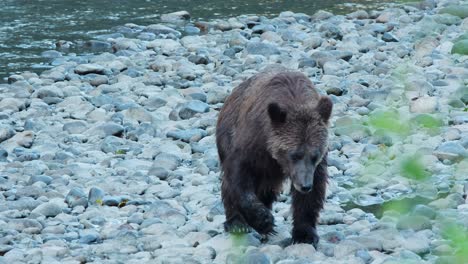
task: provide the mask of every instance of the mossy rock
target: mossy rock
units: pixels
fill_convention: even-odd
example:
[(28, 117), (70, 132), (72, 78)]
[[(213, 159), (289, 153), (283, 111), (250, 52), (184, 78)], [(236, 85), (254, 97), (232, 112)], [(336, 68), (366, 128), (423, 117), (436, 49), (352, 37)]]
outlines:
[(468, 93), (461, 96), (463, 97), (460, 98), (463, 103), (467, 105), (468, 105)]
[(462, 100), (458, 99), (454, 99), (450, 100), (448, 104), (452, 107), (456, 108), (460, 108), (465, 107), (465, 104)]
[(442, 127), (444, 125), (443, 121), (429, 114), (419, 114), (411, 119), (412, 122), (417, 125), (421, 127), (428, 128), (430, 129)]
[(462, 40), (455, 42), (452, 48), (451, 53), (454, 54), (468, 55), (468, 39), (463, 39), (465, 40)]
[(461, 18), (458, 18), (460, 17), (449, 14), (438, 14), (434, 16), (434, 20), (439, 23), (442, 24), (450, 26), (451, 25), (455, 25), (460, 23), (461, 22)]
[(460, 18), (464, 19), (464, 18), (468, 17), (468, 5), (450, 5), (440, 10), (439, 13), (445, 13), (460, 17)]
[(456, 39), (455, 42), (468, 39), (468, 33), (465, 33), (463, 34)]

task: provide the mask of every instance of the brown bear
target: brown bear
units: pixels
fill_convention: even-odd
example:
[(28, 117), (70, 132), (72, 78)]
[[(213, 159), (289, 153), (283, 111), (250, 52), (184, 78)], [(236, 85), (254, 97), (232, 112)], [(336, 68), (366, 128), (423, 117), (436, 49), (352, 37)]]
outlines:
[(222, 169), (222, 180), (221, 191), (226, 217), (224, 227), (226, 232), (235, 233), (243, 233), (250, 232), (252, 228), (260, 234), (267, 235), (274, 233), (274, 218), (271, 212), (272, 205), (281, 190), (282, 182), (289, 177), (291, 184), (293, 220), (292, 243), (310, 243), (316, 246), (319, 240), (316, 230), (317, 219), (324, 202), (328, 175), (327, 168), (327, 151), (328, 123), (332, 110), (332, 102), (328, 97), (319, 95), (311, 82), (303, 73), (283, 70), (270, 72), (262, 72), (248, 79), (239, 85), (226, 100), (219, 114), (216, 131), (216, 142)]

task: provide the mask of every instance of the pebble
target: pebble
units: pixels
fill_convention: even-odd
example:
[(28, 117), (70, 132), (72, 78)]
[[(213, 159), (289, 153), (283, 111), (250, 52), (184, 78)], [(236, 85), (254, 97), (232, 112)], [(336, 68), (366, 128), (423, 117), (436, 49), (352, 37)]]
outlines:
[[(461, 52), (467, 24), (463, 18), (438, 12), (448, 6), (442, 1), (425, 1), (417, 5), (395, 6), (376, 11), (357, 10), (346, 15), (334, 15), (326, 10), (310, 15), (287, 11), (274, 18), (250, 15), (192, 23), (190, 14), (184, 11), (161, 15), (160, 24), (144, 26), (129, 23), (115, 28), (91, 40), (78, 43), (58, 42), (56, 51), (48, 51), (42, 55), (51, 59), (51, 68), (39, 74), (28, 72), (12, 74), (0, 88), (0, 190), (0, 263), (79, 263), (83, 262), (170, 263), (375, 263), (430, 262), (440, 256), (450, 256), (454, 250), (442, 236), (440, 220), (442, 216), (465, 224), (466, 196), (463, 184), (467, 153), (465, 106), (467, 93), (464, 89), (468, 75)], [(239, 240), (223, 232), (225, 210), (220, 197), (220, 166), (215, 141), (217, 114), (233, 88), (270, 64), (279, 64), (306, 73), (322, 95), (327, 93), (333, 102), (328, 159), (329, 183), (325, 207), (321, 213), (317, 229), (321, 239), (317, 249), (307, 244), (290, 244), (291, 220), (289, 188), (285, 188), (273, 206), (277, 234), (264, 241), (257, 233), (248, 233)], [(420, 154), (424, 170), (434, 176), (425, 179), (426, 185), (402, 176), (399, 162), (403, 154)], [(386, 209), (388, 201), (401, 198), (415, 199), (416, 207)], [(392, 111), (399, 114), (397, 120), (383, 120), (375, 126), (374, 111)], [(82, 56), (69, 54), (67, 48), (81, 48), (97, 54)], [(440, 120), (434, 129), (418, 129), (432, 118)], [(394, 123), (402, 124), (401, 130), (388, 131)], [(425, 197), (421, 202), (418, 193)]]
[(71, 189), (65, 198), (65, 202), (71, 207), (82, 206), (87, 207), (88, 203), (88, 201), (86, 195), (81, 188), (74, 188), (72, 189)]
[(32, 213), (35, 213), (43, 215), (46, 217), (54, 217), (61, 213), (62, 213), (62, 208), (58, 205), (54, 203), (48, 202), (50, 203), (45, 203), (40, 205), (33, 210)]
[(75, 69), (75, 73), (82, 75), (93, 73), (98, 74), (102, 74), (105, 72), (105, 68), (103, 66), (96, 64), (79, 64)]
[(205, 113), (209, 111), (209, 105), (203, 102), (196, 100), (192, 100), (182, 105), (180, 109), (178, 114), (181, 119), (189, 119), (195, 116), (195, 114), (200, 113)]

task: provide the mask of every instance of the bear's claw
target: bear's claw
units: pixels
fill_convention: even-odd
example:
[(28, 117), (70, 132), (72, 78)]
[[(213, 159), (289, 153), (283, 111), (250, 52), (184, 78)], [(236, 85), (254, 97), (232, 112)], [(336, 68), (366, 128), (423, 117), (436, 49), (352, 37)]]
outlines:
[(242, 234), (251, 232), (251, 228), (242, 220), (236, 217), (226, 221), (224, 224), (224, 228), (226, 232), (236, 234)]

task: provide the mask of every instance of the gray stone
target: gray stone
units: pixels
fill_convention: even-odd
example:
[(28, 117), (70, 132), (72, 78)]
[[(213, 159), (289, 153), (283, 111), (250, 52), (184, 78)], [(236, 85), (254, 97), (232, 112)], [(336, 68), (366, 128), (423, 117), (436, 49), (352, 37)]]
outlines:
[(443, 161), (443, 160), (458, 161), (468, 156), (468, 152), (466, 150), (459, 142), (455, 141), (451, 141), (449, 142), (445, 142), (440, 145), (434, 152), (434, 155)]
[(116, 153), (117, 150), (121, 149), (124, 145), (124, 140), (120, 138), (113, 136), (107, 136), (102, 141), (100, 145), (100, 150), (105, 153)]
[(31, 211), (41, 204), (41, 202), (31, 197), (22, 197), (17, 200), (8, 202), (8, 208), (11, 210), (18, 210), (20, 211), (25, 210), (29, 210)]
[(151, 204), (147, 206), (144, 214), (146, 219), (150, 217), (158, 218), (164, 222), (162, 223), (167, 223), (176, 226), (180, 226), (184, 225), (186, 221), (186, 217), (184, 214), (167, 203), (163, 201), (156, 201)]
[(190, 119), (198, 113), (205, 113), (209, 111), (209, 105), (203, 102), (196, 100), (192, 100), (182, 105), (180, 109), (178, 114), (181, 119)]
[(202, 31), (199, 28), (192, 26), (189, 25), (184, 27), (184, 32), (188, 35), (196, 35), (200, 33)]
[(435, 210), (432, 208), (428, 206), (420, 204), (419, 204), (415, 206), (412, 212), (415, 215), (419, 215), (424, 216), (430, 219), (434, 219), (435, 218), (437, 214)]
[(190, 20), (190, 14), (186, 11), (178, 11), (173, 13), (163, 14), (161, 16), (161, 21), (164, 22), (181, 22), (185, 21)]
[(11, 126), (4, 125), (0, 125), (0, 143), (11, 138), (15, 135), (15, 132)]
[(82, 75), (93, 73), (100, 74), (104, 74), (105, 70), (106, 69), (102, 66), (97, 64), (80, 64), (74, 69), (75, 73)]
[(316, 66), (317, 64), (317, 63), (314, 59), (308, 58), (303, 58), (299, 60), (299, 64), (298, 67), (301, 68), (308, 67), (312, 67), (312, 68)]
[(226, 263), (239, 264), (266, 264), (270, 264), (271, 263), (269, 258), (268, 257), (268, 256), (263, 253), (256, 250), (251, 250), (253, 251), (250, 251), (244, 255), (240, 256), (240, 257), (236, 255), (228, 255), (226, 262)]
[(102, 137), (113, 136), (119, 136), (123, 133), (124, 129), (124, 127), (118, 124), (110, 122), (104, 124), (99, 126), (97, 129)]
[(367, 264), (372, 262), (373, 261), (373, 257), (370, 255), (368, 250), (363, 250), (361, 249), (356, 251), (355, 256), (361, 259)]
[(86, 207), (88, 206), (88, 201), (86, 195), (83, 191), (82, 189), (76, 187), (72, 189), (71, 189), (65, 198), (65, 202), (71, 207), (81, 206)]
[(35, 176), (31, 176), (31, 178), (29, 180), (29, 184), (31, 184), (31, 185), (37, 182), (42, 182), (48, 185), (49, 184), (52, 182), (53, 178), (49, 176), (43, 175), (33, 175)]
[(108, 35), (110, 34), (97, 36), (98, 39), (102, 39), (100, 40), (90, 40), (85, 42), (84, 47), (85, 47), (92, 50), (93, 51), (107, 51), (111, 49), (112, 45), (109, 43), (105, 41), (101, 41), (103, 40), (107, 40), (109, 38), (119, 38), (123, 37), (123, 35), (119, 33), (114, 33), (116, 34)]
[(61, 53), (55, 50), (47, 50), (49, 51), (45, 51), (41, 53), (41, 56), (45, 58), (51, 59), (61, 57), (62, 55)]
[(397, 42), (399, 41), (398, 38), (397, 38), (392, 34), (388, 32), (385, 32), (382, 36), (382, 40), (386, 42)]
[(412, 229), (416, 231), (422, 230), (425, 229), (429, 229), (433, 226), (432, 225), (429, 218), (426, 217), (421, 215), (405, 215), (407, 216), (403, 216), (398, 220), (397, 224), (397, 228), (401, 230), (406, 229)]
[(12, 219), (8, 221), (7, 228), (17, 230), (15, 231), (24, 232), (29, 232), (33, 231), (35, 233), (39, 233), (43, 228), (43, 226), (39, 221), (31, 219)]
[(61, 213), (62, 213), (62, 209), (58, 204), (52, 203), (48, 202), (50, 203), (45, 203), (40, 205), (33, 210), (32, 213), (35, 213), (43, 215), (47, 217), (54, 217)]
[(280, 54), (279, 50), (275, 45), (267, 43), (259, 42), (249, 42), (246, 47), (246, 51), (250, 54), (268, 56), (273, 55)]
[(171, 171), (176, 169), (180, 164), (181, 163), (181, 159), (177, 156), (173, 154), (165, 153), (159, 153), (155, 158), (152, 168), (155, 167), (161, 167)]
[(151, 176), (155, 176), (159, 178), (161, 180), (165, 180), (167, 179), (169, 175), (169, 171), (166, 169), (157, 165), (153, 166), (148, 170), (148, 175)]
[(83, 121), (79, 120), (80, 121), (74, 121), (66, 123), (63, 126), (63, 130), (69, 133), (70, 134), (80, 134), (86, 130), (87, 128), (87, 123)]
[(14, 112), (22, 111), (26, 106), (24, 101), (19, 99), (13, 98), (4, 98), (0, 100), (0, 111), (10, 110)]
[(343, 36), (343, 34), (340, 28), (337, 26), (335, 24), (326, 22), (327, 23), (323, 23), (318, 29), (319, 32), (321, 32), (323, 37), (326, 38), (332, 38), (338, 40), (342, 40)]
[(327, 11), (321, 10), (319, 10), (313, 15), (311, 17), (312, 20), (325, 20), (329, 18), (333, 17), (333, 13), (331, 13)]
[(93, 230), (86, 230), (80, 232), (80, 237), (79, 242), (84, 244), (88, 244), (97, 243), (101, 241), (101, 238), (99, 233)]
[(105, 195), (105, 192), (101, 189), (97, 187), (92, 187), (89, 191), (88, 197), (88, 201), (90, 205), (100, 205), (104, 202), (103, 201)]
[(345, 239), (345, 235), (341, 232), (337, 231), (332, 231), (325, 234), (321, 237), (323, 240), (333, 244), (337, 244), (341, 241)]
[(357, 11), (350, 13), (346, 16), (349, 19), (367, 19), (369, 18), (369, 14), (364, 10), (357, 10)]
[(90, 84), (94, 86), (98, 86), (103, 84), (107, 84), (109, 82), (109, 78), (107, 76), (103, 75), (96, 75), (89, 78), (89, 80)]
[(45, 190), (36, 186), (25, 186), (23, 187), (18, 187), (16, 191), (16, 196), (19, 197), (28, 197), (37, 198), (43, 195), (45, 191)]
[(102, 200), (102, 204), (108, 206), (117, 206), (121, 203), (123, 199), (122, 197), (114, 196), (104, 196)]
[(4, 162), (7, 161), (8, 156), (8, 152), (4, 149), (0, 147), (0, 162)]
[(176, 37), (180, 37), (181, 35), (181, 33), (180, 32), (169, 27), (164, 25), (158, 24), (155, 24), (147, 26), (145, 30), (149, 32), (153, 33), (157, 35), (173, 35)]
[(207, 135), (206, 131), (202, 129), (189, 129), (187, 130), (180, 130), (170, 131), (167, 133), (167, 137), (173, 138), (177, 140), (181, 140), (185, 142), (197, 141), (201, 139), (203, 137)]

